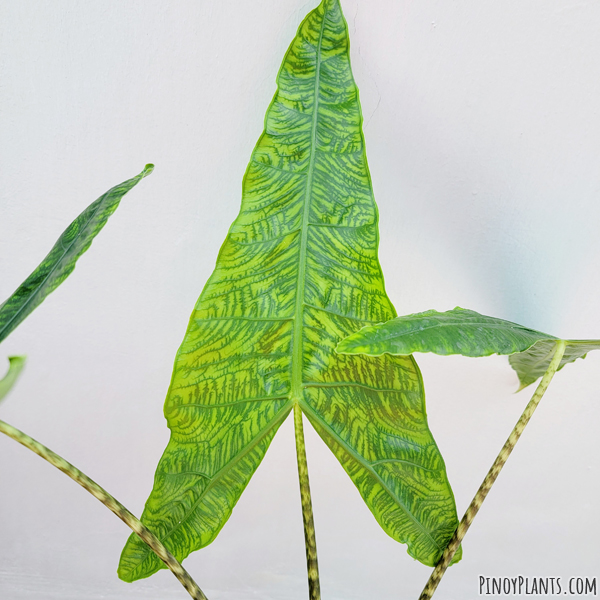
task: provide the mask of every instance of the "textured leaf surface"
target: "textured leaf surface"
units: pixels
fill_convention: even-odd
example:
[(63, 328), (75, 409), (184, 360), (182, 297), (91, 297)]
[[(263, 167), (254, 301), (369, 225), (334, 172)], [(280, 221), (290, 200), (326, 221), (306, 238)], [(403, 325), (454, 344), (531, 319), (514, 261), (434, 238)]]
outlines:
[[(520, 381), (520, 390), (533, 383), (543, 375), (547, 369), (554, 354), (556, 338), (550, 338), (550, 339), (539, 341), (525, 352), (509, 356), (509, 361), (512, 368), (516, 371)], [(565, 352), (561, 360), (560, 365), (557, 370), (561, 370), (566, 364), (573, 362), (579, 358), (585, 358), (589, 351), (600, 349), (600, 340), (566, 340), (566, 345)]]
[[(278, 76), (278, 90), (268, 110), (263, 133), (254, 149), (244, 180), (241, 211), (222, 246), (214, 272), (201, 294), (176, 359), (173, 377), (164, 408), (172, 436), (157, 469), (154, 486), (141, 519), (181, 561), (192, 551), (210, 543), (225, 523), (276, 432), (296, 402), (338, 458), (385, 531), (399, 541), (407, 542), (411, 555), (432, 566), (457, 526), (456, 510), (441, 456), (427, 426), (421, 376), (413, 358), (371, 358), (338, 356), (333, 351), (339, 340), (367, 324), (396, 316), (387, 297), (377, 257), (377, 216), (364, 149), (358, 93), (350, 69), (347, 28), (338, 0), (326, 0), (305, 19), (287, 53)], [(123, 551), (118, 576), (129, 581), (153, 574), (162, 564), (132, 535)]]
[[(442, 313), (432, 310), (395, 318), (387, 322), (365, 327), (341, 341), (335, 350), (342, 354), (362, 354), (370, 356), (393, 355), (406, 356), (416, 352), (429, 352), (441, 355), (459, 354), (470, 357), (482, 357), (494, 354), (509, 355), (509, 362), (518, 375), (522, 389), (534, 382), (544, 374), (552, 359), (558, 338), (511, 322), (458, 307)], [(567, 340), (565, 351), (558, 370), (567, 364), (585, 356), (588, 351), (600, 348), (600, 340)]]
[(79, 257), (89, 248), (95, 236), (99, 233), (118, 206), (122, 197), (144, 177), (152, 172), (154, 165), (146, 165), (142, 173), (112, 188), (94, 202), (72, 222), (59, 238), (50, 252), (38, 267), (0, 307), (0, 342), (6, 338), (40, 303), (64, 281), (73, 270)]
[(387, 322), (373, 326), (367, 326), (356, 333), (341, 341), (337, 348), (337, 352), (354, 354), (359, 353), (376, 356), (386, 353), (394, 355), (409, 355), (415, 352), (429, 352), (441, 355), (459, 354), (470, 357), (482, 357), (494, 354), (507, 355), (525, 351), (540, 340), (557, 339), (546, 334), (500, 319), (483, 315), (473, 311), (458, 307), (442, 313), (434, 310), (398, 317)]
[(13, 356), (8, 358), (9, 362), (9, 369), (6, 375), (0, 381), (0, 402), (5, 397), (14, 385), (20, 374), (25, 364), (25, 356)]

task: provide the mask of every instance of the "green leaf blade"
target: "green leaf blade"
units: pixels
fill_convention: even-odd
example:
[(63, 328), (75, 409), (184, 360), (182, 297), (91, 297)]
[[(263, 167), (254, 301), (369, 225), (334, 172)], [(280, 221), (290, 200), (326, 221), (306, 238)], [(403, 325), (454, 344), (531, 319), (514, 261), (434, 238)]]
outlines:
[(0, 342), (6, 338), (32, 311), (69, 276), (74, 269), (77, 261), (82, 254), (86, 252), (95, 237), (100, 231), (117, 208), (123, 196), (129, 191), (143, 178), (151, 173), (154, 167), (149, 163), (139, 175), (112, 188), (85, 209), (69, 226), (59, 238), (49, 253), (36, 269), (0, 307)]
[(458, 307), (442, 313), (432, 310), (401, 317), (362, 330), (340, 342), (336, 351), (345, 354), (353, 354), (357, 353), (377, 356), (387, 353), (394, 355), (409, 355), (416, 352), (428, 352), (444, 355), (458, 354), (470, 357), (482, 357), (494, 354), (507, 355), (523, 352), (541, 340), (557, 340), (552, 336), (536, 331), (511, 322), (483, 315), (473, 311)]
[[(447, 479), (444, 461), (430, 433), (425, 416), (424, 393), (421, 376), (412, 357), (386, 357), (382, 359), (353, 360), (349, 357), (340, 367), (347, 378), (353, 381), (344, 385), (340, 376), (333, 382), (307, 384), (301, 408), (313, 426), (341, 463), (382, 528), (395, 540), (407, 544), (409, 554), (427, 566), (434, 566), (457, 526), (454, 498)], [(463, 552), (460, 547), (453, 561), (460, 561)], [(347, 377), (350, 372), (356, 373), (354, 377)]]
[[(406, 356), (419, 352), (429, 352), (441, 355), (461, 355), (469, 357), (485, 357), (493, 354), (508, 355), (510, 364), (519, 377), (520, 391), (544, 375), (554, 355), (556, 343), (559, 338), (504, 320), (480, 314), (474, 311), (457, 307), (443, 313), (431, 310), (395, 318), (383, 323), (365, 327), (342, 340), (336, 347), (336, 352), (343, 355), (390, 356)], [(566, 348), (558, 370), (580, 358), (585, 358), (587, 352), (600, 348), (600, 340), (566, 340)]]
[[(277, 430), (292, 408), (287, 400), (260, 400), (269, 404), (269, 410), (256, 419), (252, 401), (247, 403), (243, 410), (226, 407), (218, 408), (205, 419), (194, 422), (192, 436), (187, 429), (189, 418), (183, 405), (174, 418), (180, 421), (180, 427), (173, 426), (174, 417), (169, 420), (173, 434), (160, 462), (155, 478), (155, 485), (143, 514), (143, 520), (161, 540), (167, 540), (172, 552), (180, 562), (194, 549), (208, 545), (213, 541), (229, 517), (236, 503), (262, 459)], [(123, 580), (130, 582), (149, 576), (164, 567), (160, 560), (139, 538), (131, 536), (122, 554), (117, 575)], [(235, 423), (220, 438), (224, 447), (220, 455), (201, 453), (208, 443), (214, 443), (215, 429), (223, 423), (228, 424)], [(184, 448), (195, 443), (197, 448)], [(229, 450), (233, 457), (227, 456)]]
[[(511, 366), (517, 373), (520, 383), (519, 391), (533, 383), (542, 376), (546, 371), (554, 354), (556, 340), (551, 339), (549, 340), (542, 340), (533, 345), (525, 352), (509, 356), (509, 362)], [(561, 370), (565, 365), (573, 362), (580, 358), (585, 358), (589, 351), (600, 349), (600, 340), (566, 340), (566, 347), (559, 366), (557, 370)]]
[[(358, 92), (350, 69), (347, 27), (338, 0), (324, 0), (302, 23), (278, 73), (278, 90), (267, 112), (264, 131), (253, 152), (243, 183), (242, 207), (219, 253), (216, 268), (201, 294), (176, 361), (165, 410), (172, 437), (159, 464), (154, 486), (141, 519), (179, 559), (212, 541), (226, 521), (278, 427), (297, 402), (351, 477), (381, 525), (395, 539), (408, 542), (411, 554), (430, 565), (440, 555), (459, 521), (441, 457), (428, 429), (418, 368), (412, 358), (361, 359), (335, 355), (335, 345), (344, 337), (367, 324), (396, 316), (385, 290), (377, 255), (378, 238), (377, 215), (364, 148)], [(123, 550), (118, 576), (128, 581), (151, 575), (160, 567), (132, 536)], [(423, 527), (434, 540), (434, 550), (420, 540)], [(417, 474), (403, 489), (400, 480), (411, 468)], [(428, 476), (439, 493), (430, 499), (426, 492)], [(375, 411), (383, 424), (368, 426), (368, 419)], [(361, 428), (369, 431), (365, 440), (354, 435)], [(397, 465), (371, 462), (392, 457)], [(426, 514), (433, 515), (426, 523), (418, 523)], [(401, 388), (387, 388), (394, 379)], [(253, 456), (247, 464), (240, 457)], [(225, 479), (231, 473), (235, 484)]]
[(8, 358), (9, 362), (9, 369), (5, 376), (0, 381), (0, 403), (15, 384), (23, 368), (26, 360), (24, 356), (12, 356)]

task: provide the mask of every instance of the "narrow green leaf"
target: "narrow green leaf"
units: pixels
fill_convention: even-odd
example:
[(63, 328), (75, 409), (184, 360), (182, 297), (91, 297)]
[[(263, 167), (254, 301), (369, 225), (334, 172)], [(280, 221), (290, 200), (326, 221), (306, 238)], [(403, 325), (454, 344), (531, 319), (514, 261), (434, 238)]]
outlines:
[(473, 311), (456, 307), (455, 309), (441, 313), (434, 310), (398, 317), (385, 323), (366, 327), (345, 339), (337, 347), (337, 352), (345, 354), (366, 354), (372, 356), (377, 356), (387, 353), (394, 355), (408, 355), (417, 352), (445, 355), (458, 354), (471, 357), (481, 357), (493, 354), (508, 355), (526, 350), (540, 340), (557, 339), (546, 334), (500, 319), (483, 315)]
[(73, 270), (78, 259), (90, 246), (94, 238), (104, 226), (108, 219), (117, 208), (122, 197), (144, 177), (152, 172), (154, 165), (148, 164), (140, 174), (112, 188), (89, 206), (73, 221), (60, 237), (50, 252), (36, 269), (0, 307), (0, 342), (6, 338), (41, 302), (63, 282)]
[(24, 367), (26, 358), (23, 356), (13, 356), (8, 358), (9, 362), (9, 369), (6, 375), (0, 381), (0, 402), (5, 397), (14, 385)]
[[(257, 143), (244, 178), (241, 210), (219, 253), (216, 268), (201, 294), (177, 358), (164, 410), (172, 436), (159, 464), (142, 520), (180, 560), (213, 540), (223, 526), (282, 422), (297, 403), (349, 474), (381, 526), (395, 539), (407, 543), (410, 555), (432, 566), (441, 554), (459, 521), (442, 458), (427, 426), (422, 379), (413, 358), (336, 356), (335, 344), (360, 327), (396, 316), (386, 293), (377, 255), (378, 238), (377, 215), (365, 153), (358, 93), (350, 68), (347, 27), (338, 0), (324, 0), (302, 23), (278, 74), (278, 89), (267, 113), (264, 132)], [(162, 564), (133, 536), (123, 550), (118, 575), (127, 582), (146, 577), (160, 569)]]
[[(339, 343), (336, 349), (339, 354), (378, 356), (386, 354), (404, 356), (417, 352), (429, 352), (441, 355), (459, 354), (470, 357), (482, 357), (494, 354), (510, 355), (508, 360), (520, 379), (520, 390), (534, 382), (545, 373), (554, 354), (555, 345), (558, 338), (508, 321), (483, 315), (473, 311), (457, 307), (452, 310), (441, 313), (434, 310), (398, 317), (387, 322), (365, 327)], [(588, 351), (600, 348), (600, 340), (566, 340), (566, 349), (558, 369), (578, 358), (584, 358)]]

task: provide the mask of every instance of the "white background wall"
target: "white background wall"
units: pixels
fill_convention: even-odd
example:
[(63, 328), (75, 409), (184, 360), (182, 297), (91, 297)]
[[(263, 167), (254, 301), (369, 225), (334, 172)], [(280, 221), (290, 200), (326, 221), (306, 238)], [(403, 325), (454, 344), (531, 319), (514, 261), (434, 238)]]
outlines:
[[(0, 409), (0, 416), (66, 456), (140, 515), (169, 434), (161, 411), (174, 356), (196, 299), (214, 266), (217, 252), (239, 207), (242, 176), (273, 93), (277, 69), (302, 17), (318, 3), (293, 0), (213, 1), (100, 0), (0, 1), (0, 299), (8, 296), (45, 255), (68, 223), (101, 193), (154, 161), (157, 170), (129, 194), (69, 279), (2, 345), (1, 356), (26, 352), (29, 363), (16, 389)], [(600, 2), (579, 0), (490, 1), (342, 0), (351, 35), (353, 67), (362, 98), (368, 156), (381, 217), (381, 259), (389, 293), (400, 314), (459, 305), (567, 337), (599, 337), (600, 177)], [(463, 562), (449, 571), (438, 592), (439, 600), (477, 598), (478, 576), (599, 576), (600, 410), (600, 352), (561, 371), (466, 538)], [(130, 586), (116, 579), (117, 560), (129, 531), (83, 490), (7, 437), (0, 440), (0, 598), (7, 599), (185, 598), (185, 592), (167, 571)], [(185, 562), (211, 600), (306, 599), (304, 550), (291, 421), (285, 423), (218, 540)], [(347, 476), (309, 427), (308, 446), (324, 600), (416, 599), (430, 572), (381, 531)], [(504, 358), (475, 359), (419, 357), (427, 388), (430, 425), (443, 452), (461, 515), (529, 397), (529, 392), (512, 395), (517, 383)]]

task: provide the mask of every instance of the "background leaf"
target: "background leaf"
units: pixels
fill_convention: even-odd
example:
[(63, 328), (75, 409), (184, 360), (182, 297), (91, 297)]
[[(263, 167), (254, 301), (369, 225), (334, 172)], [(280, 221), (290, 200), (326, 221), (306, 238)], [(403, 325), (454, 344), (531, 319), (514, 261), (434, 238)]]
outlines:
[[(549, 365), (555, 350), (555, 338), (539, 341), (529, 348), (526, 352), (514, 354), (509, 357), (509, 362), (511, 366), (517, 373), (520, 383), (519, 391), (524, 388), (533, 383), (543, 375), (547, 369)], [(560, 364), (557, 370), (561, 370), (566, 364), (573, 362), (579, 358), (585, 358), (588, 352), (592, 350), (600, 349), (600, 340), (566, 340), (566, 348)]]
[(25, 364), (25, 356), (13, 356), (8, 358), (9, 362), (9, 369), (6, 375), (0, 381), (0, 400), (1, 402), (14, 385), (20, 374)]
[[(200, 296), (178, 355), (164, 409), (172, 435), (156, 471), (154, 486), (141, 519), (180, 560), (216, 538), (282, 422), (296, 402), (344, 467), (383, 529), (396, 540), (408, 543), (409, 554), (431, 566), (437, 560), (459, 521), (441, 456), (427, 426), (421, 375), (413, 358), (371, 358), (338, 356), (333, 351), (339, 340), (363, 326), (396, 316), (386, 293), (377, 256), (378, 235), (377, 216), (365, 154), (358, 93), (350, 68), (347, 27), (338, 0), (326, 0), (302, 22), (279, 71), (277, 92), (267, 112), (264, 132), (257, 144), (244, 178), (241, 210), (220, 251), (216, 268)], [(152, 574), (163, 565), (133, 536), (123, 550), (118, 575), (129, 582)]]
[(0, 342), (6, 338), (40, 303), (64, 281), (73, 270), (79, 257), (89, 248), (95, 236), (99, 233), (118, 206), (123, 196), (129, 191), (143, 178), (152, 172), (154, 165), (148, 164), (140, 174), (112, 188), (85, 209), (69, 226), (59, 238), (50, 252), (35, 270), (0, 307)]
[(385, 323), (367, 327), (341, 341), (336, 352), (352, 354), (358, 353), (377, 356), (387, 353), (394, 355), (409, 355), (415, 352), (430, 352), (441, 355), (459, 354), (470, 357), (482, 357), (494, 354), (506, 355), (524, 351), (540, 340), (557, 339), (546, 334), (500, 319), (483, 315), (473, 311), (458, 307), (442, 313), (434, 310), (398, 317)]
[[(484, 357), (492, 354), (509, 355), (509, 363), (517, 373), (521, 384), (519, 391), (534, 382), (545, 373), (554, 354), (556, 342), (559, 338), (504, 320), (479, 314), (473, 311), (458, 307), (443, 313), (433, 310), (395, 318), (385, 323), (366, 327), (343, 340), (337, 345), (336, 352), (343, 354), (364, 354), (370, 356), (380, 356), (384, 354), (407, 356), (415, 352), (430, 352), (441, 355), (459, 354), (470, 357)], [(600, 348), (600, 340), (566, 340), (566, 349), (558, 370), (579, 358), (584, 358), (588, 351)]]

